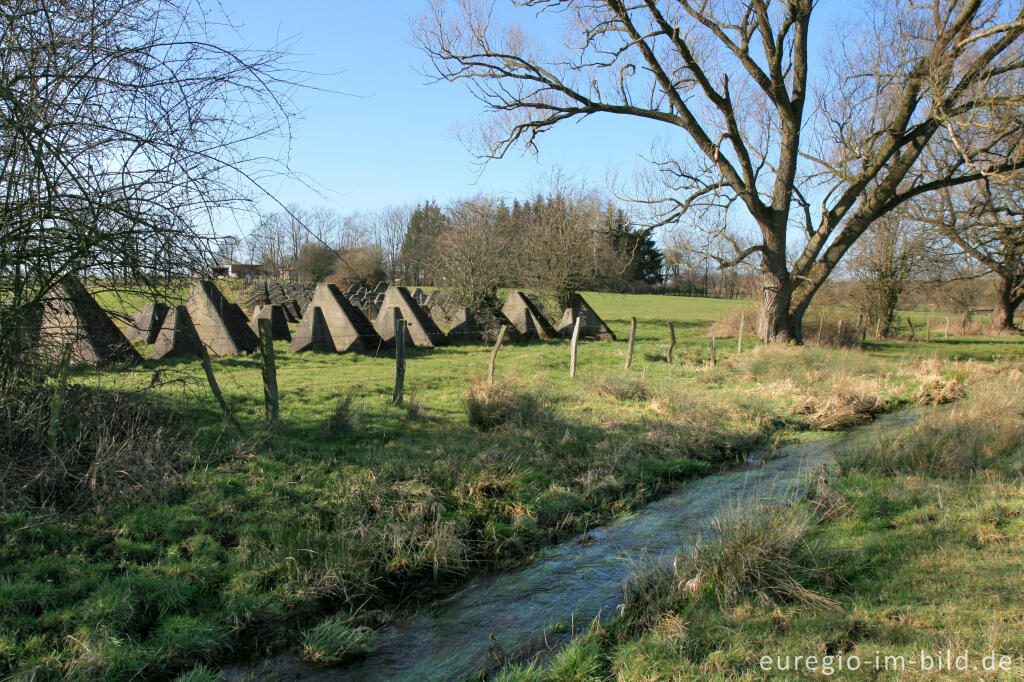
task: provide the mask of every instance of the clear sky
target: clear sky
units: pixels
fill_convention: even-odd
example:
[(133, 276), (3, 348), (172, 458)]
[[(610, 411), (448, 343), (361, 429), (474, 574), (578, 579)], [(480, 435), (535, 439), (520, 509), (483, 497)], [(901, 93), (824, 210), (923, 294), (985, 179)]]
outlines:
[[(296, 93), (295, 103), (302, 113), (294, 127), (289, 166), (319, 188), (320, 195), (295, 181), (283, 181), (270, 188), (282, 203), (309, 207), (327, 205), (344, 214), (431, 199), (443, 203), (481, 193), (510, 197), (527, 197), (544, 190), (544, 182), (556, 172), (605, 190), (610, 172), (628, 178), (654, 140), (674, 133), (661, 124), (603, 114), (563, 124), (540, 136), (538, 156), (518, 149), (482, 168), (456, 137), (457, 128), (476, 123), (484, 107), (461, 84), (431, 83), (425, 72), (427, 59), (411, 41), (410, 20), (426, 11), (429, 0), (273, 0), (221, 0), (221, 5), (238, 27), (241, 38), (252, 47), (267, 47), (284, 40), (292, 47), (295, 68), (322, 74), (311, 83), (326, 90), (304, 89)], [(820, 28), (812, 27), (811, 55), (843, 41), (836, 15), (857, 6), (839, 2), (823, 2), (813, 20)], [(252, 225), (224, 226), (223, 232), (247, 232)], [(268, 200), (264, 208), (275, 211), (277, 207)], [(521, 10), (515, 18), (528, 23)]]
[(475, 122), (483, 107), (458, 84), (430, 83), (423, 73), (424, 56), (410, 41), (410, 18), (424, 12), (428, 0), (361, 0), (315, 1), (223, 0), (222, 5), (239, 28), (240, 36), (253, 47), (264, 47), (288, 38), (300, 69), (329, 75), (315, 79), (314, 84), (336, 92), (299, 91), (294, 99), (303, 116), (294, 127), (290, 166), (322, 187), (322, 197), (294, 182), (285, 181), (272, 189), (284, 204), (329, 205), (344, 213), (430, 199), (442, 202), (483, 192), (511, 197), (531, 195), (556, 169), (597, 187), (604, 187), (608, 169), (632, 170), (638, 153), (646, 152), (658, 128), (652, 124), (598, 118), (559, 127), (544, 136), (538, 157), (518, 150), (481, 170), (455, 134), (458, 127)]

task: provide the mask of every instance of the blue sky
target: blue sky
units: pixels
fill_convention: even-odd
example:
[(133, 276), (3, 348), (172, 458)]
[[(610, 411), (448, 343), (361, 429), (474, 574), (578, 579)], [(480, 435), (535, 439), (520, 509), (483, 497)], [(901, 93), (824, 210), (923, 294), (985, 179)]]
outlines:
[[(476, 122), (484, 107), (459, 84), (431, 83), (425, 73), (425, 56), (411, 43), (410, 19), (426, 11), (429, 0), (366, 1), (362, 0), (275, 2), (268, 0), (221, 0), (221, 5), (238, 27), (241, 38), (253, 48), (267, 47), (284, 40), (290, 44), (296, 68), (321, 74), (312, 84), (324, 90), (301, 89), (294, 100), (302, 115), (294, 127), (289, 166), (319, 188), (319, 194), (297, 182), (284, 180), (269, 188), (283, 204), (333, 207), (343, 214), (432, 199), (442, 203), (480, 193), (509, 197), (527, 197), (544, 188), (544, 181), (558, 172), (603, 190), (612, 171), (627, 179), (655, 140), (669, 132), (664, 125), (608, 115), (562, 124), (540, 137), (538, 156), (517, 149), (482, 169), (456, 136), (456, 128)], [(812, 31), (812, 54), (838, 39), (836, 15), (857, 6), (825, 1), (816, 14)], [(221, 232), (247, 232), (251, 224), (223, 226)], [(515, 17), (526, 24), (529, 18), (520, 12)], [(270, 200), (264, 203), (266, 210), (277, 210)], [(260, 152), (280, 153), (279, 147)]]
[(544, 136), (538, 157), (518, 150), (481, 170), (455, 134), (457, 126), (474, 123), (483, 107), (460, 86), (447, 83), (430, 84), (421, 72), (425, 58), (410, 42), (410, 18), (426, 9), (426, 1), (369, 2), (356, 0), (281, 3), (264, 0), (225, 0), (222, 5), (236, 24), (243, 39), (253, 47), (265, 47), (279, 40), (290, 40), (298, 68), (327, 75), (317, 78), (315, 84), (337, 92), (299, 91), (294, 99), (303, 116), (294, 127), (290, 166), (322, 187), (323, 197), (290, 180), (271, 188), (283, 203), (332, 206), (343, 213), (429, 199), (443, 202), (481, 192), (511, 197), (531, 195), (556, 169), (602, 188), (609, 168), (633, 169), (637, 154), (646, 151), (657, 128), (643, 123), (597, 118), (560, 127)]

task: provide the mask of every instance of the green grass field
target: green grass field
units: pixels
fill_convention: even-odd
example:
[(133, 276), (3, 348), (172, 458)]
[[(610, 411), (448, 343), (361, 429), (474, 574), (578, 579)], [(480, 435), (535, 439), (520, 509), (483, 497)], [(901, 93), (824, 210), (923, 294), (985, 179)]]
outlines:
[[(129, 486), (132, 496), (104, 500), (93, 509), (46, 511), (27, 508), (0, 516), (0, 673), (38, 679), (164, 679), (201, 661), (216, 664), (297, 646), (311, 626), (335, 613), (369, 621), (449, 591), (473, 574), (525, 562), (536, 549), (634, 510), (684, 480), (737, 462), (749, 450), (870, 419), (871, 414), (923, 399), (954, 381), (969, 382), (979, 364), (957, 360), (976, 357), (986, 365), (1007, 366), (1024, 355), (1024, 343), (1014, 339), (948, 339), (924, 343), (870, 342), (865, 351), (757, 347), (751, 334), (738, 357), (735, 338), (719, 338), (717, 367), (709, 367), (708, 325), (731, 314), (742, 302), (674, 297), (586, 294), (620, 340), (580, 343), (578, 379), (568, 379), (568, 341), (509, 344), (498, 355), (497, 387), (481, 387), (491, 349), (480, 345), (409, 351), (404, 406), (389, 405), (394, 372), (393, 358), (287, 353), (285, 342), (276, 344), (282, 427), (273, 434), (265, 428), (259, 356), (223, 357), (212, 362), (219, 383), (246, 435), (240, 438), (222, 418), (197, 361), (146, 362), (132, 370), (77, 370), (72, 380), (82, 385), (146, 399), (176, 426), (173, 485)], [(623, 371), (630, 315), (639, 319), (633, 370)], [(676, 325), (675, 365), (667, 365), (668, 321)]]

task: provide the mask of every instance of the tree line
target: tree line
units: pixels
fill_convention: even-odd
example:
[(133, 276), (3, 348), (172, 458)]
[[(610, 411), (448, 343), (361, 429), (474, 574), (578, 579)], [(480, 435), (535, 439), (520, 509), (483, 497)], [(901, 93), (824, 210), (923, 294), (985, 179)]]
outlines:
[(584, 289), (620, 291), (639, 289), (663, 282), (663, 257), (650, 229), (635, 225), (623, 209), (598, 193), (574, 189), (562, 189), (524, 201), (481, 196), (456, 201), (444, 206), (432, 201), (410, 206), (390, 206), (377, 211), (343, 216), (331, 209), (305, 210), (297, 207), (263, 216), (248, 237), (223, 240), (220, 255), (235, 260), (244, 256), (261, 265), (269, 276), (286, 270), (306, 280), (372, 284), (380, 280), (416, 286), (430, 285), (444, 287), (456, 302), (476, 308), (497, 306), (499, 288), (512, 286), (533, 288), (550, 294), (560, 302), (568, 301), (575, 292)]

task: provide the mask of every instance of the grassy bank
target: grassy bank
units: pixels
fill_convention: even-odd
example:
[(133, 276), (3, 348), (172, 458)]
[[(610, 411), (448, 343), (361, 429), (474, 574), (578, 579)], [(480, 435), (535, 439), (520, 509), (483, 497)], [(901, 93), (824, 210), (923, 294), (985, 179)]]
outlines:
[[(683, 480), (735, 463), (749, 450), (855, 423), (899, 404), (945, 399), (978, 372), (977, 363), (943, 361), (925, 344), (907, 344), (900, 359), (856, 351), (780, 348), (736, 353), (735, 340), (721, 340), (718, 367), (708, 367), (707, 325), (731, 313), (737, 302), (666, 297), (594, 295), (587, 297), (621, 339), (615, 343), (586, 342), (580, 349), (578, 380), (569, 381), (567, 342), (509, 345), (498, 356), (498, 385), (481, 386), (490, 349), (472, 345), (410, 352), (404, 407), (389, 406), (394, 360), (353, 355), (296, 355), (277, 344), (283, 428), (272, 434), (265, 429), (258, 357), (215, 359), (214, 371), (246, 435), (240, 437), (222, 420), (195, 361), (147, 362), (135, 369), (111, 372), (79, 371), (73, 380), (84, 393), (102, 391), (150, 404), (164, 418), (163, 445), (148, 459), (104, 458), (105, 493), (96, 493), (87, 474), (79, 478), (82, 496), (33, 498), (8, 507), (0, 518), (0, 674), (47, 679), (164, 679), (201, 661), (216, 663), (316, 641), (334, 625), (309, 629), (337, 611), (349, 629), (376, 628), (396, 611), (459, 585), (468, 575), (520, 563), (538, 548), (641, 506)], [(630, 315), (639, 319), (634, 370), (623, 372)], [(676, 365), (665, 363), (670, 320), (677, 330)], [(1006, 339), (1004, 355), (1022, 352), (1021, 343)], [(41, 465), (39, 473), (53, 479), (66, 474)]]
[(783, 509), (767, 509), (750, 516), (720, 520), (720, 536), (678, 560), (674, 570), (641, 578), (622, 618), (590, 632), (542, 666), (507, 668), (501, 680), (724, 680), (818, 678), (865, 679), (1019, 679), (1024, 672), (1024, 637), (1020, 617), (1024, 545), (1024, 397), (1020, 392), (1020, 370), (974, 383), (969, 396), (956, 406), (928, 413), (914, 430), (877, 439), (841, 460), (834, 480), (814, 484), (806, 499)]

